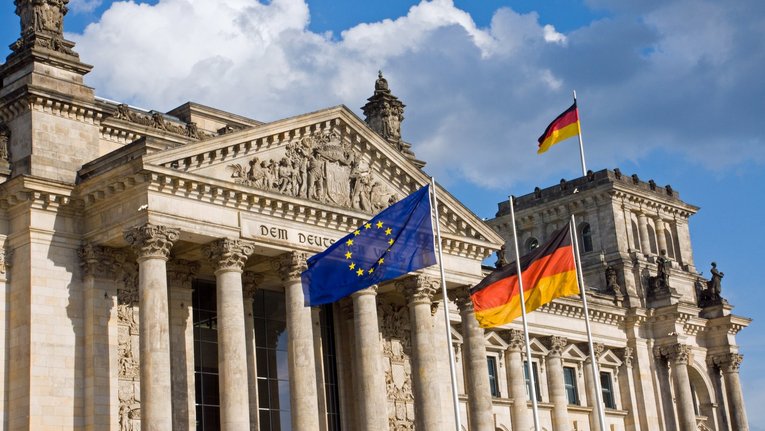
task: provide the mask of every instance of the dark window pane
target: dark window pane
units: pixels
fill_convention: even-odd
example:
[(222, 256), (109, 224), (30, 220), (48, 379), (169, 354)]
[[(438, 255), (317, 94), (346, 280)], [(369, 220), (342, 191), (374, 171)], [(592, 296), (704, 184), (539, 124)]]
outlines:
[(493, 397), (500, 397), (499, 389), (497, 372), (496, 361), (495, 357), (489, 356), (491, 357), (487, 357), (488, 372), (489, 376), (490, 392)]
[[(260, 430), (263, 431), (272, 431), (272, 429), (270, 425), (270, 411), (261, 409), (260, 411), (259, 409), (259, 416)], [(274, 431), (278, 431), (278, 428), (277, 430)]]
[(267, 379), (258, 378), (257, 382), (258, 390), (258, 400), (259, 408), (263, 409), (271, 407), (270, 403), (269, 384)]
[(577, 405), (579, 404), (578, 395), (576, 376), (576, 370), (571, 367), (564, 367), (564, 381), (568, 404)]
[(606, 408), (610, 408), (612, 409), (616, 408), (614, 395), (613, 392), (612, 382), (610, 373), (604, 372), (600, 373), (601, 386), (603, 397), (603, 401)]
[[(534, 387), (537, 401), (541, 402), (540, 384), (538, 376), (537, 364), (534, 362), (532, 362), (532, 370), (534, 378)], [(531, 387), (530, 380), (528, 374), (527, 362), (524, 360), (524, 375), (526, 383), (527, 396), (530, 401), (531, 398)]]

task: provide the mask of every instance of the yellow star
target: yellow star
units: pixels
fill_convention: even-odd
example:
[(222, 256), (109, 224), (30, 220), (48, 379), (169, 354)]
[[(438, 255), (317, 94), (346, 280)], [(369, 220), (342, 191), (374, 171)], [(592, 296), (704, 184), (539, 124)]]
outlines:
[(389, 246), (390, 245), (393, 245), (394, 241), (392, 238), (388, 241)]
[(379, 264), (383, 264), (384, 262), (384, 258), (380, 258), (378, 261)]
[(368, 271), (369, 274), (372, 274), (374, 271), (375, 270), (374, 267), (372, 269), (371, 267)]
[(352, 246), (353, 245), (353, 241), (352, 239), (348, 239), (346, 242), (347, 247), (348, 246)]
[(376, 226), (378, 229), (383, 227), (383, 223), (382, 221), (378, 221), (376, 224)]
[(369, 223), (366, 223), (364, 226), (365, 229), (369, 229), (373, 226)]
[(350, 259), (352, 257), (352, 253), (349, 251), (345, 253), (345, 257), (346, 259)]
[(354, 236), (358, 236), (360, 234), (360, 230), (357, 230), (353, 232)]
[(358, 276), (362, 276), (364, 274), (364, 270), (362, 269), (358, 269), (356, 272)]
[(392, 231), (392, 229), (391, 228), (387, 228), (385, 231), (386, 236), (387, 235), (391, 235)]
[(354, 270), (356, 266), (355, 263), (352, 262), (349, 266), (350, 271), (351, 270)]

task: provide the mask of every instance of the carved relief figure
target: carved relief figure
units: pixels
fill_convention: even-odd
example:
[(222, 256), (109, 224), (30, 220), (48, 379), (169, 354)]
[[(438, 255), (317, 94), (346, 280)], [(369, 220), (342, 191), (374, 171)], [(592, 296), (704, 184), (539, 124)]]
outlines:
[(605, 270), (606, 280), (606, 288), (607, 292), (616, 294), (620, 294), (620, 287), (617, 280), (617, 273), (616, 269), (612, 266), (608, 265)]
[(721, 294), (721, 281), (724, 276), (724, 273), (718, 270), (716, 262), (712, 262), (711, 265), (712, 267), (710, 271), (711, 275), (711, 279), (707, 284), (710, 295), (714, 298), (719, 298)]
[(9, 161), (10, 156), (9, 154), (9, 150), (10, 132), (4, 125), (0, 124), (0, 159), (2, 160)]

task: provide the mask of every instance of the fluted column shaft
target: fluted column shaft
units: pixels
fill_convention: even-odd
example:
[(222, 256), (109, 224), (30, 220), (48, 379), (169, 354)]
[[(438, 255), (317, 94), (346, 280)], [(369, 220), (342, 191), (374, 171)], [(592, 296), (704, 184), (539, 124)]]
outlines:
[(491, 391), (487, 369), (487, 358), (484, 337), (484, 330), (479, 325), (474, 314), (474, 308), (467, 289), (461, 288), (456, 293), (455, 301), (459, 308), (462, 325), (464, 364), (466, 373), (468, 404), (468, 414), (469, 430), (474, 431), (491, 431), (495, 430), (492, 404)]
[(597, 393), (599, 386), (597, 379), (601, 376), (596, 376), (593, 371), (590, 358), (588, 357), (585, 361), (584, 367), (585, 384), (588, 404), (592, 409), (589, 415), (591, 431), (601, 431), (600, 424), (598, 416)]
[(696, 418), (694, 410), (693, 397), (691, 389), (688, 371), (687, 367), (689, 362), (691, 351), (689, 346), (681, 344), (674, 344), (676, 345), (665, 346), (660, 349), (662, 353), (669, 361), (674, 379), (674, 387), (677, 406), (678, 410), (677, 414), (679, 423), (680, 430), (691, 430), (696, 429)]
[(642, 213), (637, 214), (640, 236), (640, 241), (642, 252), (645, 254), (650, 254), (651, 252), (649, 236), (648, 229), (648, 225), (646, 215)]
[(728, 410), (731, 423), (731, 429), (735, 430), (748, 431), (749, 426), (744, 403), (742, 390), (739, 375), (739, 369), (743, 356), (739, 354), (730, 353), (719, 356), (714, 359), (715, 363), (722, 371), (728, 405)]
[(354, 360), (358, 370), (357, 374), (360, 381), (359, 386), (359, 430), (383, 431), (388, 429), (387, 399), (382, 360), (382, 349), (379, 335), (376, 298), (377, 286), (372, 287), (355, 292), (352, 296), (353, 301), (355, 345)]
[(198, 263), (182, 260), (168, 262), (168, 275), (170, 312), (171, 372), (173, 416), (173, 429), (190, 429), (196, 422), (193, 330), (192, 283), (199, 267)]
[(522, 352), (524, 344), (524, 337), (522, 332), (517, 330), (509, 330), (509, 348), (506, 353), (507, 361), (507, 370), (508, 380), (510, 387), (510, 395), (513, 400), (511, 415), (513, 430), (528, 430), (532, 425), (529, 416), (527, 401), (526, 384), (523, 369), (524, 365), (523, 363)]
[(281, 277), (284, 284), (285, 293), (288, 340), (288, 353), (292, 430), (319, 430), (319, 425), (317, 387), (312, 325), (311, 309), (305, 305), (305, 300), (300, 275), (306, 267), (306, 254), (299, 252), (291, 252), (282, 256), (278, 262)]
[(408, 304), (412, 329), (412, 340), (413, 360), (412, 373), (415, 402), (416, 429), (428, 431), (441, 431), (441, 395), (439, 391), (439, 377), (433, 364), (437, 363), (437, 358), (433, 343), (433, 317), (431, 312), (432, 298), (436, 290), (437, 282), (424, 276), (415, 276), (405, 280), (402, 285)]
[(140, 374), (141, 382), (140, 388), (141, 398), (141, 429), (145, 431), (162, 431), (172, 429), (172, 404), (170, 360), (168, 293), (166, 265), (172, 245), (179, 237), (179, 231), (162, 226), (146, 224), (126, 232), (124, 237), (133, 247), (138, 257), (139, 315)]
[(563, 350), (567, 344), (567, 339), (562, 337), (552, 336), (549, 341), (550, 350), (546, 359), (548, 383), (549, 387), (550, 399), (553, 404), (552, 416), (554, 429), (568, 430), (568, 400), (566, 395), (562, 359), (562, 354)]
[(258, 286), (263, 281), (263, 275), (251, 272), (244, 272), (242, 277), (243, 281), (243, 296), (246, 348), (248, 373), (250, 429), (256, 431), (260, 430), (259, 423), (258, 411), (259, 405), (257, 387), (257, 372), (256, 345), (253, 312), (253, 298)]
[(655, 220), (656, 230), (657, 242), (659, 249), (659, 253), (662, 250), (668, 250), (668, 245), (666, 240), (665, 229), (665, 224), (663, 220), (659, 216)]
[(220, 412), (221, 429), (225, 431), (249, 431), (249, 399), (247, 355), (244, 316), (242, 272), (247, 259), (254, 251), (254, 247), (250, 244), (238, 240), (220, 239), (203, 248), (204, 253), (215, 268), (217, 311)]

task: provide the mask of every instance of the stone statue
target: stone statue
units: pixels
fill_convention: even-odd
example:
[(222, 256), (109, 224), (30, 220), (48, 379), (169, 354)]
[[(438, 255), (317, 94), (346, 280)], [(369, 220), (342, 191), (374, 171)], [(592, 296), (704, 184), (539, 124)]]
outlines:
[(662, 250), (656, 260), (657, 266), (657, 275), (654, 277), (649, 277), (649, 286), (650, 290), (649, 293), (653, 294), (670, 292), (669, 278), (669, 274), (671, 266), (671, 261), (666, 256), (666, 250)]
[(724, 273), (718, 270), (716, 262), (712, 262), (711, 265), (712, 267), (710, 271), (711, 275), (711, 279), (707, 284), (707, 289), (713, 298), (720, 298), (721, 294), (721, 281), (724, 276)]
[(497, 252), (497, 260), (495, 263), (495, 267), (498, 269), (508, 264), (507, 260), (506, 259), (506, 246), (504, 245), (503, 244)]
[(617, 280), (617, 273), (616, 269), (612, 266), (608, 265), (605, 270), (606, 282), (606, 290), (611, 293), (618, 295), (620, 294), (620, 287)]
[(2, 160), (9, 161), (10, 156), (9, 154), (9, 150), (10, 132), (4, 125), (0, 124), (0, 159)]
[(15, 0), (16, 13), (21, 19), (21, 34), (45, 32), (60, 36), (63, 35), (63, 17), (68, 11), (67, 4), (70, 0)]

